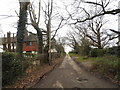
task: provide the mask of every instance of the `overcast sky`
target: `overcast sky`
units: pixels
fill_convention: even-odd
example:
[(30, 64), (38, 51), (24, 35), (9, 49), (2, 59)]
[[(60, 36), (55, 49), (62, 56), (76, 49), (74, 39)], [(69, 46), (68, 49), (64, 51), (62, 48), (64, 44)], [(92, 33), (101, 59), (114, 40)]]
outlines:
[[(17, 29), (18, 28), (15, 28), (17, 25), (18, 18), (16, 13), (15, 12), (16, 10), (18, 14), (19, 12), (19, 5), (18, 0), (1, 0), (0, 5), (0, 28), (3, 32), (5, 34), (10, 31), (10, 32), (15, 33), (16, 33)], [(106, 16), (106, 19), (109, 20), (109, 24), (108, 22), (105, 26), (107, 29), (109, 26), (109, 28), (117, 30), (118, 28), (118, 19), (117, 15), (113, 16)], [(66, 36), (66, 34), (70, 28), (66, 26), (64, 27), (58, 31), (58, 35), (62, 37)], [(68, 0), (55, 0), (58, 2), (56, 2), (59, 6), (64, 7), (63, 3), (66, 4), (70, 4), (70, 1)], [(119, 0), (113, 0), (115, 1), (112, 6), (113, 7), (117, 7), (118, 3)], [(36, 31), (32, 29), (34, 28), (30, 28), (29, 30), (34, 32)], [(71, 48), (67, 47), (67, 51)], [(9, 18), (7, 17), (10, 16)], [(63, 12), (62, 14), (64, 14)]]

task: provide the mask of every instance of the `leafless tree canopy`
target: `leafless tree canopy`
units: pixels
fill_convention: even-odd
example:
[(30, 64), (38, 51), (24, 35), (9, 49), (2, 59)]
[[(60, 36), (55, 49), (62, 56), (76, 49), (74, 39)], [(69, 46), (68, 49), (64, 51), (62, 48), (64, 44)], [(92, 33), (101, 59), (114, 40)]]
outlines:
[[(108, 14), (112, 15), (116, 15), (116, 14), (120, 13), (120, 9), (118, 7), (114, 8), (109, 8), (112, 2), (112, 0), (96, 0), (96, 2), (89, 1), (85, 0), (87, 1), (76, 0), (75, 1), (72, 5), (74, 9), (73, 8), (74, 12), (71, 12), (68, 10), (69, 6), (66, 6), (66, 11), (68, 12), (69, 18), (73, 20), (73, 23), (71, 24), (75, 24), (83, 22), (94, 19), (94, 18)], [(89, 6), (89, 7), (86, 8), (82, 7), (82, 5), (81, 4)], [(82, 16), (83, 13), (84, 16)], [(91, 13), (92, 11), (92, 15)], [(78, 16), (79, 15), (81, 16)]]
[[(82, 38), (82, 37), (87, 36), (87, 38), (89, 38), (91, 45), (92, 45), (99, 48), (103, 48), (110, 43), (109, 42), (109, 41), (119, 37), (120, 36), (120, 32), (109, 28), (103, 28), (105, 19), (104, 17), (103, 19), (104, 15), (109, 15), (107, 16), (114, 15), (118, 15), (116, 14), (120, 13), (120, 9), (117, 7), (111, 7), (110, 5), (115, 2), (111, 0), (100, 0), (92, 1), (82, 0), (84, 1), (80, 0), (73, 0), (73, 3), (71, 5), (65, 6), (66, 11), (68, 15), (68, 18), (65, 19), (69, 21), (69, 25), (74, 27), (74, 33), (75, 31), (78, 36)], [(111, 31), (112, 31), (112, 33), (108, 33)]]

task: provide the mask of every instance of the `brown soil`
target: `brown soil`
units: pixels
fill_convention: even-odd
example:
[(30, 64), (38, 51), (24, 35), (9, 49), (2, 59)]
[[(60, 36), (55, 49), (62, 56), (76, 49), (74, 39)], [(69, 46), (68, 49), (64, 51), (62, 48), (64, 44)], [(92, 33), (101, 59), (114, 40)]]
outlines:
[(7, 88), (28, 88), (32, 86), (38, 82), (43, 76), (53, 70), (56, 66), (60, 65), (60, 64), (63, 60), (63, 58), (60, 58), (56, 60), (53, 60), (52, 65), (45, 64), (41, 66), (38, 66), (33, 69), (31, 70), (33, 71), (31, 71), (26, 75), (21, 78), (17, 79), (19, 80), (17, 81), (12, 85), (4, 87)]

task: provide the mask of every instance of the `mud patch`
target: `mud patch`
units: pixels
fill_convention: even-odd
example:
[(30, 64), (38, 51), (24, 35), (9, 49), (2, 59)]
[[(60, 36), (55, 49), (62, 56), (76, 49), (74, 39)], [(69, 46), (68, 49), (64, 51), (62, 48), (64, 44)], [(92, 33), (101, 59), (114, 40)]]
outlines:
[(88, 82), (88, 79), (86, 78), (77, 78), (77, 82), (84, 83), (84, 82)]

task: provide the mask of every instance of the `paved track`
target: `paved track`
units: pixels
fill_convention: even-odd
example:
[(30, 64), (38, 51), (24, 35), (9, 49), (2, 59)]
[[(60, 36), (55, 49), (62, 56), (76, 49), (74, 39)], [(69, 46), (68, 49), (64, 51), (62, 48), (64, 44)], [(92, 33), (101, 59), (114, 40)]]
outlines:
[(39, 83), (32, 87), (35, 88), (115, 88), (118, 86), (113, 85), (113, 84), (106, 81), (102, 79), (96, 78), (96, 77), (92, 75), (88, 72), (81, 68), (73, 61), (69, 55), (66, 55), (65, 59), (64, 57), (64, 60), (60, 66), (56, 68), (50, 73), (42, 79)]

